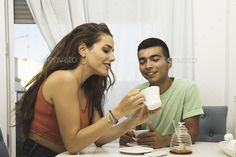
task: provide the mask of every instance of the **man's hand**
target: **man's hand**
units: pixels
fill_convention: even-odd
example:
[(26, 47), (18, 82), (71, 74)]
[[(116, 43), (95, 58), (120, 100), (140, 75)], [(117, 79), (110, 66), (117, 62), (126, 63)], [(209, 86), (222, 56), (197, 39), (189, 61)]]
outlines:
[(121, 136), (119, 141), (120, 145), (126, 145), (127, 147), (127, 143), (132, 142), (134, 142), (134, 137), (135, 137), (133, 132), (129, 131), (131, 132), (128, 132), (125, 134)]
[(146, 132), (137, 136), (137, 143), (140, 145), (146, 145), (153, 148), (159, 148), (168, 146), (170, 142), (170, 136), (162, 136), (159, 132), (154, 130), (153, 126), (150, 123), (148, 126), (150, 131), (148, 132)]

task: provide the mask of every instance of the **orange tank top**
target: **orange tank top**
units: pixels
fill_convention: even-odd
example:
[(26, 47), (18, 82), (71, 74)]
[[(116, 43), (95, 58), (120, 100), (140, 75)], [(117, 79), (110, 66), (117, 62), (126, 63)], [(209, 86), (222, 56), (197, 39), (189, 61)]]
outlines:
[[(42, 92), (42, 84), (38, 92), (35, 104), (35, 111), (32, 123), (31, 130), (34, 133), (40, 136), (50, 140), (57, 144), (63, 145), (63, 142), (60, 134), (56, 116), (54, 105), (48, 103), (45, 99)], [(88, 105), (86, 108), (86, 110), (80, 110), (80, 124), (81, 128), (83, 128), (89, 125), (89, 112), (91, 112), (91, 110), (90, 108), (92, 107), (89, 102)], [(87, 100), (89, 100), (88, 97)]]

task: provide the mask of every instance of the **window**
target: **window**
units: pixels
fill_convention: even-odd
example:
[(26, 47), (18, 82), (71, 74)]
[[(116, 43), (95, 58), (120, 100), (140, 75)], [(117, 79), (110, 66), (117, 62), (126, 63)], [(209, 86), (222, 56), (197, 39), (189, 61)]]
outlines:
[(50, 52), (43, 38), (36, 25), (37, 24), (16, 24), (14, 25), (15, 43), (15, 59), (16, 87), (16, 91), (18, 91), (22, 90), (22, 87), (26, 85), (26, 84), (41, 68), (43, 64), (45, 59), (48, 55)]

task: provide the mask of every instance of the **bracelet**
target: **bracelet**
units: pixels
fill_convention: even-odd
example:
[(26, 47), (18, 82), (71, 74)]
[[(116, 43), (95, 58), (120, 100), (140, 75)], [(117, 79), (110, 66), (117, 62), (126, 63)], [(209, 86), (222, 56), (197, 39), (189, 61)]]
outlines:
[(108, 123), (114, 125), (115, 124), (110, 114), (109, 115), (108, 113), (107, 118)]
[(109, 110), (109, 112), (111, 116), (115, 123), (116, 124), (118, 124), (119, 121), (116, 119), (111, 110)]

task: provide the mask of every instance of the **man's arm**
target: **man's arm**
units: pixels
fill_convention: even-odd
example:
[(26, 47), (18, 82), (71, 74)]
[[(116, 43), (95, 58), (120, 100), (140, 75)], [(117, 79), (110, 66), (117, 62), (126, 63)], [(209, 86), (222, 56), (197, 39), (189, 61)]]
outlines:
[[(183, 116), (183, 121), (185, 122), (185, 126), (186, 126), (191, 137), (192, 143), (195, 143), (196, 139), (197, 141), (198, 133), (199, 119), (201, 114), (203, 114), (202, 106), (201, 103), (199, 95), (199, 91), (197, 86), (196, 83), (192, 83), (189, 87), (186, 93), (185, 97), (184, 112), (182, 116)], [(192, 114), (189, 114), (190, 113)]]
[(186, 128), (187, 126), (188, 132), (189, 133), (191, 137), (192, 143), (195, 143), (196, 139), (197, 141), (198, 132), (199, 120), (200, 116), (198, 116), (200, 115), (184, 119), (185, 124)]

